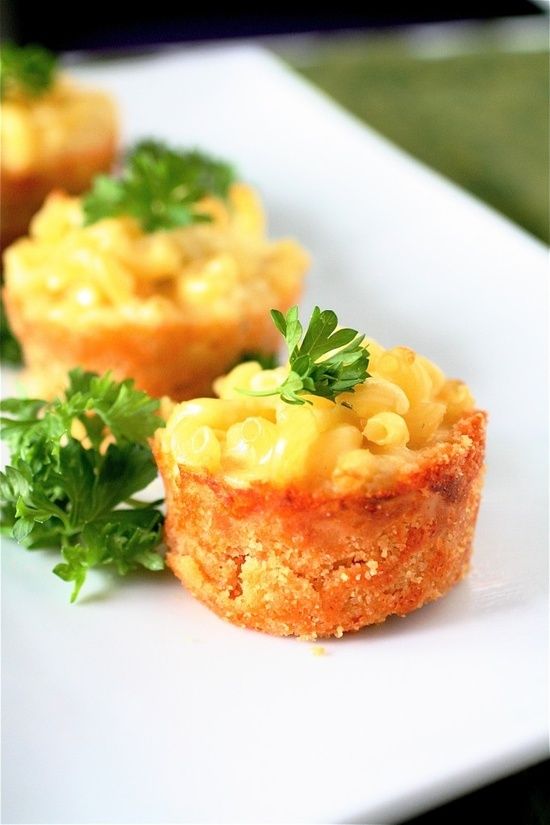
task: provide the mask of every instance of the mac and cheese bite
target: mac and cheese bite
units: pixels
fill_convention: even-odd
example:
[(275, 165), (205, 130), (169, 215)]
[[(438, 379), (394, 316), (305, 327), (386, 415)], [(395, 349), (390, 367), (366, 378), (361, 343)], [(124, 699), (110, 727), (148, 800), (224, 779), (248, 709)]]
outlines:
[(26, 232), (30, 221), (52, 189), (59, 187), (72, 194), (77, 194), (87, 189), (94, 175), (111, 167), (115, 156), (118, 137), (118, 121), (115, 104), (109, 95), (80, 85), (63, 73), (57, 71), (54, 57), (44, 50), (33, 47), (19, 48), (5, 45), (2, 49), (2, 71), (3, 75), (0, 125), (1, 155), (1, 248)]
[(482, 485), (486, 415), (477, 409), (465, 383), (447, 379), (437, 365), (406, 347), (384, 348), (371, 339), (361, 343), (369, 353), (368, 376), (349, 391), (338, 394), (332, 399), (302, 393), (303, 404), (288, 404), (278, 395), (247, 395), (267, 392), (285, 382), (289, 366), (263, 371), (257, 362), (243, 363), (214, 383), (218, 399), (199, 398), (176, 406), (164, 429), (156, 432), (154, 450), (167, 493), (167, 564), (196, 597), (231, 622), (279, 635), (295, 635), (311, 638), (343, 634), (396, 614), (402, 616), (445, 593), (467, 574)]
[[(294, 240), (268, 241), (263, 210), (255, 190), (241, 182), (228, 184), (227, 197), (207, 195), (197, 200), (198, 220), (188, 216), (186, 225), (171, 225), (180, 219), (179, 204), (168, 227), (146, 231), (138, 218), (126, 213), (86, 221), (86, 200), (59, 192), (52, 193), (31, 224), (29, 237), (18, 241), (5, 252), (5, 304), (12, 327), (22, 344), (27, 370), (27, 383), (31, 392), (50, 397), (63, 384), (67, 371), (76, 365), (101, 373), (111, 369), (116, 379), (132, 377), (140, 388), (157, 397), (167, 395), (178, 400), (211, 393), (212, 380), (232, 366), (244, 351), (273, 352), (278, 337), (267, 316), (267, 309), (274, 305), (286, 310), (299, 296), (309, 256)], [(144, 149), (147, 165), (162, 149), (148, 145)], [(147, 220), (153, 220), (158, 210), (149, 202), (138, 205), (147, 211)]]

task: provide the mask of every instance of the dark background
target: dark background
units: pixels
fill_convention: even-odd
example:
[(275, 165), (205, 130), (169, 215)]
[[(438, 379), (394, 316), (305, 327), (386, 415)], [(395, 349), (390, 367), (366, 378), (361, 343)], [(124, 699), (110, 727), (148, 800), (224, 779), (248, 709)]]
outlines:
[[(27, 0), (2, 0), (3, 39), (12, 39), (21, 44), (37, 42), (56, 51), (125, 48), (212, 39), (251, 37), (280, 34), (384, 28), (427, 22), (521, 16), (544, 13), (535, 3), (524, 0), (493, 2), (449, 1), (436, 4), (425, 2), (358, 3), (338, 2), (333, 4), (330, 11), (301, 11), (296, 5), (289, 11), (280, 3), (234, 3), (223, 13), (207, 4), (156, 0), (128, 6), (115, 0), (95, 0), (91, 3), (31, 2)], [(357, 11), (362, 4), (364, 11)]]

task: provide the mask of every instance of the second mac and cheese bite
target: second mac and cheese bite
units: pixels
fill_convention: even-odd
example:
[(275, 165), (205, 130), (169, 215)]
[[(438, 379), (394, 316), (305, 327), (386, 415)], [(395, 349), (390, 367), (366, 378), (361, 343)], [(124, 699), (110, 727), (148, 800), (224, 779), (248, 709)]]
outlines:
[(389, 614), (403, 615), (443, 594), (467, 573), (482, 483), (486, 415), (476, 409), (470, 392), (464, 383), (448, 379), (434, 363), (405, 347), (385, 349), (373, 340), (349, 337), (354, 331), (336, 330), (324, 346), (318, 342), (328, 327), (335, 330), (335, 319), (318, 312), (316, 334), (311, 323), (301, 345), (297, 314), (280, 319), (291, 353), (291, 365), (263, 371), (258, 363), (243, 363), (214, 383), (218, 399), (196, 399), (179, 405), (155, 439), (155, 454), (167, 489), (167, 563), (193, 594), (229, 621), (280, 635), (331, 636), (384, 620)]
[(197, 152), (177, 152), (149, 141), (133, 150), (121, 180), (102, 177), (85, 198), (71, 197), (61, 192), (53, 193), (31, 223), (30, 236), (17, 242), (5, 252), (5, 302), (11, 324), (22, 345), (27, 369), (27, 383), (32, 393), (50, 396), (63, 384), (67, 371), (76, 365), (98, 372), (111, 370), (116, 378), (134, 377), (137, 386), (156, 396), (166, 395), (179, 400), (210, 393), (213, 379), (233, 365), (244, 351), (273, 352), (278, 337), (265, 313), (272, 304), (286, 310), (299, 296), (309, 257), (294, 240), (269, 241), (266, 236), (264, 212), (254, 189), (236, 180), (230, 168)]

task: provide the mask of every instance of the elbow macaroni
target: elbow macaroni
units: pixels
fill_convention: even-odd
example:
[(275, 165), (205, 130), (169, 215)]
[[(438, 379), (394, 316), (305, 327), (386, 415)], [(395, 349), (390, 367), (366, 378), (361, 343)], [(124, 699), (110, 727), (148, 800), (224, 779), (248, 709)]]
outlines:
[(239, 182), (231, 186), (227, 201), (212, 197), (203, 198), (201, 211), (210, 215), (212, 221), (146, 234), (132, 217), (107, 218), (84, 227), (80, 198), (57, 192), (51, 194), (31, 223), (30, 236), (15, 243), (5, 252), (6, 276), (9, 291), (20, 298), (29, 319), (52, 315), (70, 323), (77, 313), (88, 321), (117, 319), (122, 312), (136, 317), (145, 313), (160, 320), (178, 319), (183, 313), (201, 323), (241, 319), (252, 311), (264, 313), (272, 306), (284, 306), (295, 297), (308, 263), (308, 256), (298, 244), (289, 240), (270, 242), (265, 235), (265, 221), (262, 206), (254, 190)]
[(391, 447), (404, 446), (410, 441), (409, 431), (403, 417), (394, 412), (388, 411), (383, 411), (375, 414), (367, 419), (363, 432), (367, 440), (380, 447)]
[[(415, 464), (419, 452), (445, 437), (451, 424), (473, 408), (474, 401), (466, 385), (461, 382), (447, 379), (436, 365), (404, 346), (386, 350), (375, 342), (368, 341), (367, 346), (372, 353), (369, 368), (370, 377), (353, 392), (340, 394), (335, 403), (324, 398), (306, 396), (311, 403), (300, 406), (286, 404), (278, 396), (256, 397), (245, 396), (237, 390), (265, 390), (279, 386), (288, 371), (288, 366), (264, 371), (254, 362), (241, 363), (227, 375), (216, 380), (214, 387), (219, 399), (198, 399), (178, 405), (160, 436), (177, 463), (222, 472), (227, 479), (240, 484), (255, 480), (269, 482), (279, 487), (295, 483), (312, 487), (330, 487), (342, 492), (357, 492), (377, 478), (394, 476), (406, 463)], [(211, 447), (215, 438), (219, 447)]]

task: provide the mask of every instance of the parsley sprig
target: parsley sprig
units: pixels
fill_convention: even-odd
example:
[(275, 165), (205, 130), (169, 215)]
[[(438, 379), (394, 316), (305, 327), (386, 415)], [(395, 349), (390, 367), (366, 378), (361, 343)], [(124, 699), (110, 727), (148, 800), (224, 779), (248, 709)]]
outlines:
[(264, 396), (279, 395), (285, 403), (302, 405), (308, 401), (303, 395), (321, 396), (332, 400), (341, 393), (352, 391), (356, 385), (363, 383), (368, 376), (369, 352), (362, 344), (364, 337), (355, 330), (347, 328), (337, 329), (338, 319), (333, 310), (321, 310), (316, 306), (313, 311), (305, 335), (298, 317), (298, 307), (294, 306), (285, 315), (277, 310), (270, 310), (273, 322), (285, 339), (288, 348), (290, 371), (280, 386), (272, 390), (260, 391), (240, 391), (250, 396)]
[(54, 54), (40, 46), (32, 45), (20, 47), (13, 44), (3, 44), (0, 49), (0, 90), (2, 99), (7, 96), (21, 94), (33, 97), (40, 96), (52, 86), (54, 81), (57, 67), (57, 58)]
[[(30, 549), (53, 548), (59, 549), (63, 560), (52, 571), (65, 581), (73, 582), (71, 601), (76, 599), (90, 568), (109, 565), (121, 576), (142, 566), (156, 572), (165, 566), (158, 551), (163, 517), (157, 506), (162, 502), (144, 503), (132, 498), (156, 477), (156, 466), (147, 440), (162, 423), (156, 412), (160, 403), (134, 388), (133, 381), (114, 382), (108, 372), (103, 377), (77, 369), (69, 374), (70, 381), (64, 396), (51, 402), (38, 399), (9, 398), (0, 403), (2, 434), (11, 451), (10, 464), (0, 476), (0, 499), (2, 507), (2, 530)], [(73, 435), (75, 421), (85, 437), (81, 440)]]
[(214, 195), (226, 199), (229, 188), (235, 177), (233, 169), (227, 164), (213, 159), (198, 151), (176, 151), (159, 142), (148, 140), (137, 144), (127, 155), (124, 167), (119, 177), (100, 175), (96, 177), (89, 193), (84, 197), (83, 206), (86, 226), (104, 218), (122, 215), (132, 216), (138, 220), (145, 232), (176, 228), (198, 222), (209, 222), (212, 218), (200, 209), (198, 202), (207, 195)]

